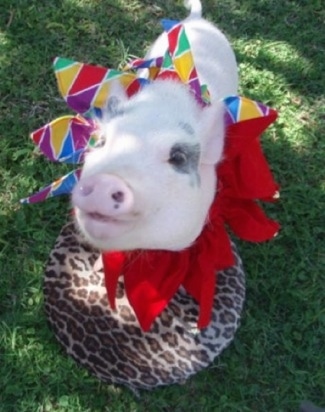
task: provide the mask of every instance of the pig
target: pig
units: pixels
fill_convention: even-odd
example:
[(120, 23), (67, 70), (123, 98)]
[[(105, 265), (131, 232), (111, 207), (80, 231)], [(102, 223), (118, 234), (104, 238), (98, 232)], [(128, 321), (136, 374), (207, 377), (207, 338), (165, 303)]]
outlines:
[[(210, 207), (215, 197), (217, 184), (216, 167), (222, 158), (225, 137), (224, 108), (221, 98), (237, 94), (238, 86), (237, 64), (234, 53), (227, 39), (218, 28), (202, 18), (201, 1), (192, 0), (184, 3), (190, 10), (190, 14), (183, 22), (190, 44), (200, 82), (207, 85), (212, 103), (204, 107), (198, 103), (188, 86), (172, 79), (158, 79), (145, 86), (136, 94), (128, 98), (120, 85), (115, 84), (107, 105), (107, 109), (101, 121), (101, 132), (104, 139), (86, 155), (80, 179), (72, 194), (72, 201), (78, 226), (89, 243), (102, 251), (145, 249), (154, 249), (176, 251), (189, 247), (200, 234), (207, 220)], [(167, 34), (162, 34), (148, 51), (146, 58), (163, 56), (167, 48)]]

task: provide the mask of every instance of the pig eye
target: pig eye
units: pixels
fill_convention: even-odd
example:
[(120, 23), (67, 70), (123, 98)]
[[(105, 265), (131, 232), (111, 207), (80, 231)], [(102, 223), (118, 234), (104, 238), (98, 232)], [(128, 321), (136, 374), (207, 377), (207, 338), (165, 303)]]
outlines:
[(189, 174), (193, 173), (197, 173), (199, 161), (200, 153), (200, 146), (197, 144), (192, 145), (185, 143), (176, 143), (170, 150), (168, 162), (177, 172)]
[(93, 146), (94, 149), (95, 147), (95, 149), (103, 147), (105, 143), (105, 139), (104, 136), (101, 136), (95, 143)]
[(177, 168), (180, 168), (186, 164), (188, 160), (187, 154), (183, 151), (180, 149), (172, 149), (170, 155), (170, 157), (168, 161), (170, 164)]

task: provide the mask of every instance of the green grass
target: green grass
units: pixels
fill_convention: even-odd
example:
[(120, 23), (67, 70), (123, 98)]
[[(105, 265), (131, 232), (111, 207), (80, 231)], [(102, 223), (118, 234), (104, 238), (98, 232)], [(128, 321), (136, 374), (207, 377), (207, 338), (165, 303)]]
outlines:
[(67, 107), (60, 101), (51, 67), (51, 59), (57, 55), (116, 68), (129, 54), (142, 56), (144, 50), (160, 32), (159, 19), (164, 17), (181, 18), (186, 15), (181, 2), (136, 0), (2, 0), (0, 7), (0, 323), (0, 412), (13, 412), (98, 412), (295, 412), (300, 401), (305, 397), (325, 406), (325, 174), (324, 170), (325, 146), (325, 10), (322, 0), (240, 0), (204, 1), (205, 15), (218, 24), (232, 41), (238, 58), (241, 78), (241, 93), (269, 104), (279, 110), (279, 121), (264, 135), (263, 143), (267, 157), (282, 188), (281, 202), (268, 208), (268, 213), (282, 223), (282, 231), (275, 241), (259, 245), (241, 243), (240, 247), (248, 275), (247, 300), (241, 327), (234, 342), (209, 369), (199, 374), (182, 386), (167, 387), (143, 394), (139, 402), (127, 389), (110, 387), (99, 382), (65, 356), (48, 328), (44, 314), (41, 287), (44, 264), (60, 228), (66, 219), (69, 207), (68, 199), (57, 199), (33, 206), (20, 206), (18, 200), (63, 173), (63, 166), (51, 164), (33, 153), (33, 146), (28, 137), (29, 132), (61, 114), (67, 113)]

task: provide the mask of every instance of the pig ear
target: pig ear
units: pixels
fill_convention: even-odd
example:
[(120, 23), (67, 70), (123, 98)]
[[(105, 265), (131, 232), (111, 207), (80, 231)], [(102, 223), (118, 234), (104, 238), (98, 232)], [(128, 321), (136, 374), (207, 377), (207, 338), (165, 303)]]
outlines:
[(214, 103), (206, 107), (202, 110), (201, 118), (199, 128), (200, 138), (202, 142), (201, 155), (201, 163), (206, 164), (215, 164), (219, 162), (222, 156), (224, 145), (225, 128), (224, 117), (224, 106), (222, 102), (214, 102)]

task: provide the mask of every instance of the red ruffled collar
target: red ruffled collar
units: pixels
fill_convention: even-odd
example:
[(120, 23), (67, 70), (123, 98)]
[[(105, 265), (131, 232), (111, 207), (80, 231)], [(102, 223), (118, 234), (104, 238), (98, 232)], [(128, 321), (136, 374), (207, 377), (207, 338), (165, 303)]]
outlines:
[(198, 328), (207, 327), (210, 321), (217, 277), (216, 273), (235, 264), (230, 241), (226, 228), (227, 226), (238, 237), (247, 241), (260, 242), (273, 238), (279, 230), (279, 224), (266, 216), (256, 200), (273, 201), (278, 198), (279, 187), (274, 181), (260, 145), (259, 138), (261, 134), (277, 117), (276, 111), (269, 109), (269, 113), (261, 117), (241, 121), (228, 125), (227, 129), (224, 158), (216, 169), (218, 184), (215, 198), (209, 212), (208, 220), (201, 233), (192, 246), (179, 252), (147, 250), (138, 250), (130, 252), (102, 252), (106, 286), (110, 305), (115, 309), (115, 295), (118, 278), (123, 274), (126, 294), (142, 329), (148, 331), (156, 317), (160, 314), (181, 286), (199, 303)]

